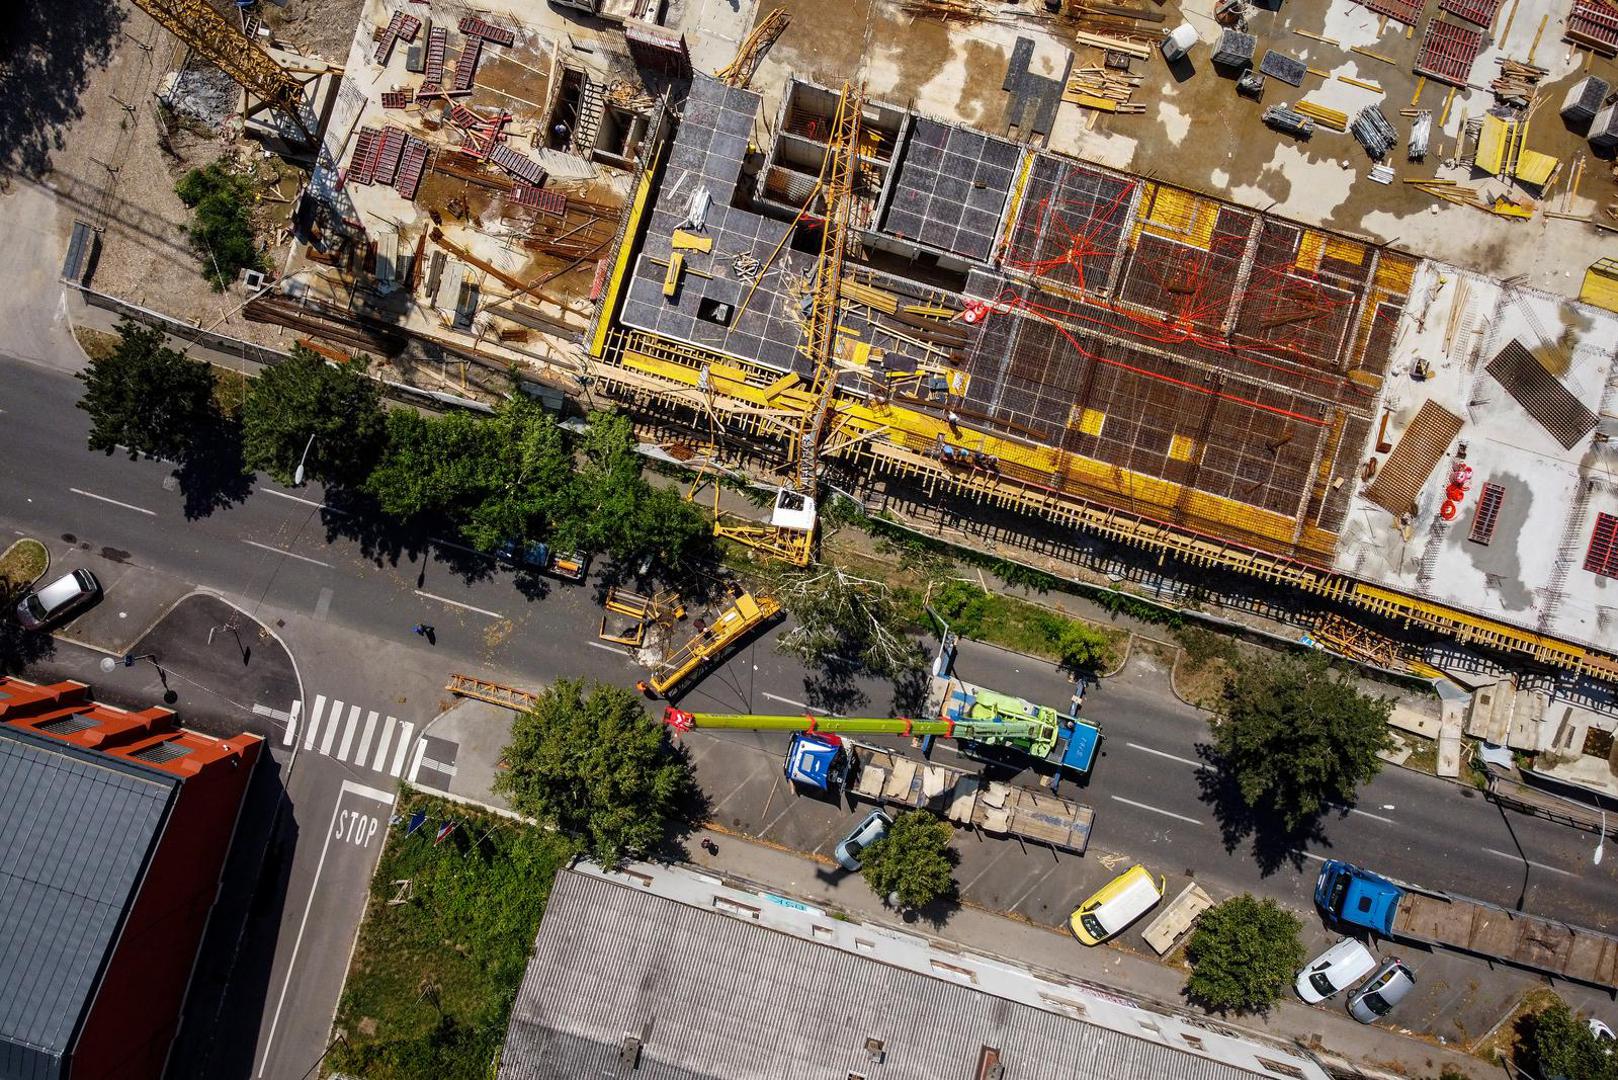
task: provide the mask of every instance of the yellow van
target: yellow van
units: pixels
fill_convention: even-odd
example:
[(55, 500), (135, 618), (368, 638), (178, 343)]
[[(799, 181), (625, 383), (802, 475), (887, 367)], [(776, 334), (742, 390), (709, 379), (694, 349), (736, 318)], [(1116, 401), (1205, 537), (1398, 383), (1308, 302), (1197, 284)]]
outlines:
[(1084, 945), (1097, 945), (1117, 934), (1156, 905), (1162, 897), (1166, 883), (1163, 877), (1154, 878), (1143, 865), (1136, 865), (1106, 884), (1073, 912), (1068, 921), (1070, 931)]

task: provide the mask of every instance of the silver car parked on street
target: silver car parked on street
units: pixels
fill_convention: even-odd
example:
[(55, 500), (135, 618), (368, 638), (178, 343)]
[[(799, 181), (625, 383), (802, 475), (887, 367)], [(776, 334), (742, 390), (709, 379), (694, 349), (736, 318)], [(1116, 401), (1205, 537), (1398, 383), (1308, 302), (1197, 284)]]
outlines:
[(1372, 1023), (1388, 1014), (1415, 986), (1414, 973), (1396, 957), (1388, 957), (1379, 967), (1369, 980), (1348, 998), (1347, 1007), (1351, 1015), (1361, 1023)]
[(90, 605), (101, 593), (100, 583), (88, 569), (76, 569), (45, 586), (29, 593), (19, 604), (16, 610), (18, 621), (24, 627), (31, 630), (40, 630), (72, 613)]

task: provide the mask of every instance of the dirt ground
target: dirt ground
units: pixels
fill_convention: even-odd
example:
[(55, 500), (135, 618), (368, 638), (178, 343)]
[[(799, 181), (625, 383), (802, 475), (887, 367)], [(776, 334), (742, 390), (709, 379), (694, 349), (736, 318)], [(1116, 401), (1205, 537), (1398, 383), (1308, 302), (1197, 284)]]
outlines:
[(264, 25), (270, 28), (277, 39), (293, 46), (301, 53), (341, 64), (347, 56), (357, 20), (363, 5), (363, 0), (284, 0), (284, 4), (275, 2), (260, 3)]

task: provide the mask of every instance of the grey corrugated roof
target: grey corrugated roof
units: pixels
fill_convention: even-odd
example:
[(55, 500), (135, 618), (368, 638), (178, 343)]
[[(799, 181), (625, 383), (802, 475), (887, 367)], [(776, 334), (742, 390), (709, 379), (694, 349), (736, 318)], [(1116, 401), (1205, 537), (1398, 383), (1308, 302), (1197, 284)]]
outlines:
[[(642, 1080), (840, 1079), (855, 1073), (882, 1080), (972, 1080), (983, 1046), (997, 1047), (1012, 1078), (1066, 1080), (1251, 1080), (1252, 1073), (1107, 1029), (576, 872), (564, 870), (557, 880), (514, 1008), (498, 1080), (554, 1080), (619, 1075)], [(651, 1025), (635, 1072), (618, 1071), (622, 1040)], [(863, 1047), (867, 1036), (885, 1041), (886, 1061), (873, 1067)]]
[(160, 834), (178, 779), (0, 725), (0, 957), (4, 957), (5, 978), (0, 978), (0, 1063), (10, 1058), (20, 1069), (3, 1075), (55, 1075), (53, 1061), (68, 1051), (152, 850)]

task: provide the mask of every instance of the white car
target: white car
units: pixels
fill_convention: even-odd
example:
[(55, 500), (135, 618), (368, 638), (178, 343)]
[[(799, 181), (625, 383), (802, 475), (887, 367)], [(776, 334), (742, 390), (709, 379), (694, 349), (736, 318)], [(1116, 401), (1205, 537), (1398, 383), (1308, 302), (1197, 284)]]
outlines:
[(88, 569), (76, 569), (40, 589), (30, 592), (19, 604), (16, 610), (19, 623), (28, 630), (39, 630), (63, 617), (92, 603), (101, 593), (100, 583)]
[(1322, 953), (1298, 974), (1295, 986), (1297, 994), (1303, 1001), (1312, 1004), (1326, 1000), (1364, 978), (1377, 967), (1376, 958), (1364, 944), (1352, 938), (1345, 937)]
[(862, 851), (886, 835), (893, 819), (881, 810), (873, 810), (835, 849), (834, 855), (840, 866), (851, 872), (859, 872), (863, 866)]

